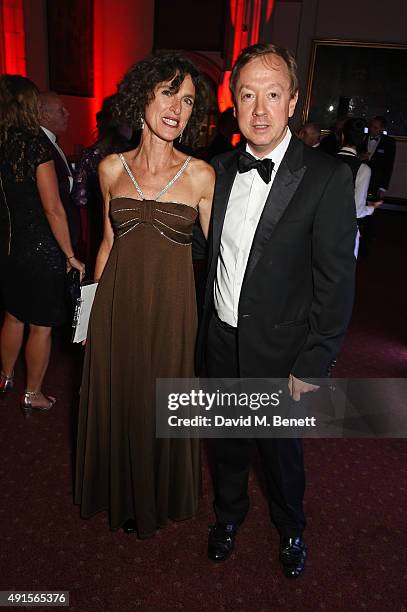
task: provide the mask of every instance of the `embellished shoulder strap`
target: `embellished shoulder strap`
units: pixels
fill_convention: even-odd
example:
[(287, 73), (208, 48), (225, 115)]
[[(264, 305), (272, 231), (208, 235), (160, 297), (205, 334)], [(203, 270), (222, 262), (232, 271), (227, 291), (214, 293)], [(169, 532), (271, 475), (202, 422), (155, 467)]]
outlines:
[(192, 159), (192, 156), (188, 156), (184, 162), (180, 169), (176, 174), (163, 189), (159, 192), (155, 198), (155, 200), (157, 200), (168, 191), (183, 173)]
[(137, 191), (143, 200), (146, 199), (142, 191), (129, 166), (122, 153), (119, 153), (118, 155), (125, 169), (133, 183)]

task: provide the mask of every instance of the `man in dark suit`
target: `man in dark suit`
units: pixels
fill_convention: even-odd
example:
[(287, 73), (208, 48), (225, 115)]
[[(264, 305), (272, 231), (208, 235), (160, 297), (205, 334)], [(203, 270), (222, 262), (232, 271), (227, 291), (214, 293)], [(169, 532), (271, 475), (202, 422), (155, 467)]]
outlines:
[(80, 234), (80, 214), (78, 209), (73, 202), (71, 198), (71, 192), (73, 184), (72, 170), (64, 152), (59, 145), (57, 139), (61, 135), (66, 131), (68, 125), (69, 113), (65, 107), (61, 98), (55, 92), (45, 92), (40, 94), (40, 124), (49, 141), (49, 148), (54, 161), (58, 182), (60, 197), (66, 213), (73, 247), (78, 245)]
[(218, 120), (217, 133), (216, 135), (207, 149), (206, 159), (209, 161), (214, 157), (219, 154), (230, 151), (234, 149), (232, 142), (233, 135), (238, 132), (238, 128), (233, 110), (231, 107), (221, 113)]
[[(198, 340), (197, 365), (201, 372), (205, 361), (209, 377), (233, 378), (238, 377), (287, 378), (290, 394), (295, 401), (304, 393), (315, 390), (315, 386), (303, 380), (308, 377), (325, 377), (340, 347), (352, 310), (355, 261), (353, 253), (356, 231), (355, 207), (351, 172), (346, 165), (305, 145), (292, 135), (287, 124), (295, 109), (298, 93), (295, 61), (287, 50), (259, 43), (242, 51), (232, 71), (231, 86), (239, 128), (247, 141), (246, 151), (226, 153), (212, 160), (217, 173), (209, 246), (208, 276), (201, 329)], [(305, 483), (301, 440), (296, 439), (258, 439), (257, 443), (265, 472), (273, 520), (280, 534), (280, 559), (284, 576), (295, 578), (303, 572), (306, 556), (306, 547), (302, 538), (305, 522), (303, 499)], [(214, 440), (215, 500), (216, 524), (209, 530), (208, 557), (216, 562), (225, 560), (233, 549), (236, 533), (248, 510), (249, 441), (242, 439)]]
[(337, 119), (330, 134), (321, 139), (320, 144), (320, 150), (324, 152), (335, 156), (341, 147), (342, 143), (342, 133), (343, 127), (347, 117), (345, 116)]
[(393, 138), (382, 133), (386, 127), (386, 119), (382, 116), (375, 116), (369, 123), (368, 134), (365, 140), (365, 152), (362, 156), (363, 160), (370, 166), (372, 173), (369, 189), (369, 193), (372, 199), (378, 200), (382, 200), (389, 186), (390, 180), (392, 175), (396, 151), (396, 144)]

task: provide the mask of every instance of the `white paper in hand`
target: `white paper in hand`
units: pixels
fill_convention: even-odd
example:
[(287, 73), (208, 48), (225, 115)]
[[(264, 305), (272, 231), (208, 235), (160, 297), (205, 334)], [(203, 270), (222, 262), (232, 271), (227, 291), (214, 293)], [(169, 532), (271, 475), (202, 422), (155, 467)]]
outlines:
[(81, 296), (78, 301), (75, 311), (73, 326), (74, 327), (73, 342), (76, 343), (81, 342), (86, 339), (88, 327), (89, 319), (98, 283), (94, 283), (86, 284), (81, 286)]

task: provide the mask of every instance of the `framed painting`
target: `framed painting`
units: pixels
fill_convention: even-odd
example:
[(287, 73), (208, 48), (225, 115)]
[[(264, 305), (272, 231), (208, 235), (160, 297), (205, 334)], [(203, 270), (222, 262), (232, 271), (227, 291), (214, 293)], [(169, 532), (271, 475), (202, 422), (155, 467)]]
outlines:
[(93, 0), (47, 0), (48, 53), (49, 75), (49, 85), (50, 89), (60, 94), (88, 97), (94, 97), (94, 79), (93, 16), (94, 4)]
[(303, 122), (312, 121), (319, 124), (324, 132), (329, 131), (337, 120), (346, 116), (362, 117), (367, 120), (377, 115), (385, 116), (387, 124), (387, 133), (399, 139), (407, 139), (407, 45), (386, 43), (378, 43), (351, 41), (332, 39), (327, 40), (315, 39), (313, 43), (310, 64), (306, 97), (302, 118)]

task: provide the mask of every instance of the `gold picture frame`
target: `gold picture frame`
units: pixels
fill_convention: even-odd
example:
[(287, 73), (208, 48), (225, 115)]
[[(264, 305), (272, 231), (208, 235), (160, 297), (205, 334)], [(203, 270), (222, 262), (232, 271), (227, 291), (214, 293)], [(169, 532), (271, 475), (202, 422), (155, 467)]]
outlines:
[(380, 114), (386, 118), (388, 134), (400, 140), (407, 140), (407, 45), (396, 43), (380, 43), (333, 39), (314, 39), (311, 54), (307, 88), (302, 117), (303, 122), (312, 121), (320, 125), (324, 134), (330, 132), (335, 120), (346, 115), (362, 117), (367, 119)]

